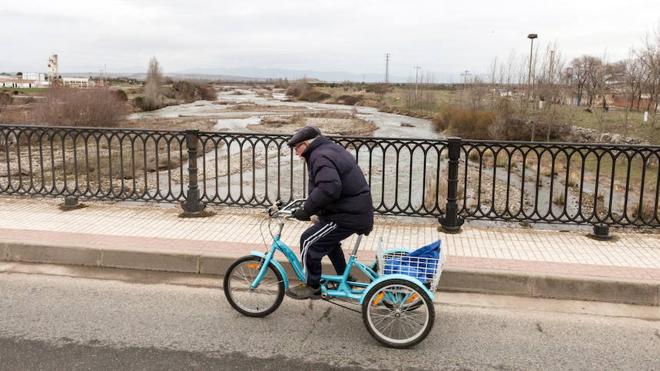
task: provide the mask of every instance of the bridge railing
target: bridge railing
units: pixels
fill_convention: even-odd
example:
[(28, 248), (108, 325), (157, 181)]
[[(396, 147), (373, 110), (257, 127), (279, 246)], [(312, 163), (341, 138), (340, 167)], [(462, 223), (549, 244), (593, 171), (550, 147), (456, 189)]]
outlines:
[[(379, 214), (437, 217), (446, 229), (459, 229), (463, 219), (653, 227), (659, 227), (660, 147), (565, 143), (474, 141), (451, 138), (447, 140), (406, 139), (369, 137), (331, 137), (352, 152), (371, 187), (374, 209)], [(186, 211), (194, 211), (208, 204), (262, 207), (270, 205), (277, 200), (286, 201), (306, 195), (309, 186), (305, 164), (286, 145), (287, 135), (240, 133), (26, 126), (0, 126), (0, 194), (59, 196), (72, 196), (89, 199), (182, 202)]]

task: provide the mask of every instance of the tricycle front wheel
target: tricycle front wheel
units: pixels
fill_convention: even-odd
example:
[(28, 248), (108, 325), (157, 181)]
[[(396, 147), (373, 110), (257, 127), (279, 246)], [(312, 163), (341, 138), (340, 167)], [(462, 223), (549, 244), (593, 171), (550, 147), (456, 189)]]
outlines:
[(264, 317), (273, 312), (279, 307), (283, 300), (285, 288), (281, 273), (270, 263), (265, 275), (257, 287), (253, 289), (251, 286), (260, 270), (262, 262), (262, 258), (257, 256), (246, 256), (239, 259), (229, 267), (224, 277), (224, 292), (228, 301), (233, 308), (244, 315), (252, 317)]
[(435, 314), (433, 303), (425, 291), (415, 284), (403, 279), (390, 279), (378, 283), (367, 292), (362, 306), (362, 314), (365, 325), (370, 334), (381, 343), (394, 348), (406, 348), (417, 344), (425, 339), (433, 327)]

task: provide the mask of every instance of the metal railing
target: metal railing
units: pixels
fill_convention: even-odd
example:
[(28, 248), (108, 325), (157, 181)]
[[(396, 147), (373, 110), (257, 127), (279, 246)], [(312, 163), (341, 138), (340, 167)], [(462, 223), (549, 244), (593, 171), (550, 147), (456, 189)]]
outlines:
[(658, 207), (660, 180), (660, 146), (640, 146), (593, 144), (477, 141), (459, 141), (461, 156), (459, 188), (461, 195), (457, 211), (466, 218), (475, 219), (507, 220), (556, 223), (655, 226), (660, 226)]
[[(591, 145), (568, 143), (504, 142), (483, 141), (404, 139), (366, 137), (333, 137), (333, 139), (353, 153), (371, 187), (375, 211), (382, 214), (438, 217), (446, 229), (460, 229), (463, 218), (508, 221), (583, 224), (630, 225), (660, 227), (658, 204), (660, 181), (660, 146)], [(286, 135), (186, 131), (167, 131), (21, 126), (0, 126), (0, 194), (71, 196), (91, 199), (142, 200), (165, 202), (182, 202), (185, 212), (197, 212), (206, 204), (250, 206), (267, 206), (278, 200), (288, 201), (305, 195), (308, 187), (306, 166), (286, 145)]]
[(91, 199), (143, 200), (156, 201), (183, 201), (185, 197), (183, 179), (183, 161), (189, 157), (185, 145), (186, 135), (182, 132), (164, 132), (160, 131), (27, 126), (0, 126), (0, 194), (74, 196)]

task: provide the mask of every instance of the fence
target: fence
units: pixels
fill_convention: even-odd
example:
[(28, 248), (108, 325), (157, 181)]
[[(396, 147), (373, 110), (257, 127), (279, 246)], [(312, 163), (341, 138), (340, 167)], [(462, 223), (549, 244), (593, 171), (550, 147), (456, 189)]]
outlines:
[[(438, 217), (448, 229), (460, 227), (462, 218), (553, 223), (627, 225), (658, 227), (660, 223), (658, 208), (660, 181), (660, 147), (553, 143), (466, 141), (457, 138), (438, 140), (355, 137), (332, 138), (353, 153), (371, 187), (375, 211), (381, 214)], [(0, 194), (72, 196), (90, 199), (141, 200), (164, 202), (182, 202), (185, 211), (194, 212), (206, 204), (252, 206), (267, 206), (278, 200), (288, 201), (305, 195), (308, 187), (306, 166), (286, 145), (287, 136), (262, 134), (71, 128), (66, 127), (0, 126)]]

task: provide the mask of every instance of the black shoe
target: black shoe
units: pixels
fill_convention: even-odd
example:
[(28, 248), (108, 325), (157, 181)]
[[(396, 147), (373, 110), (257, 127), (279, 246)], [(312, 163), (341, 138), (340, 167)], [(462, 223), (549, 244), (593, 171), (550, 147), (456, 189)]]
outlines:
[(292, 299), (299, 300), (311, 299), (315, 300), (321, 298), (321, 287), (315, 288), (310, 287), (306, 284), (300, 284), (300, 285), (290, 288), (286, 292), (287, 296), (291, 297)]

